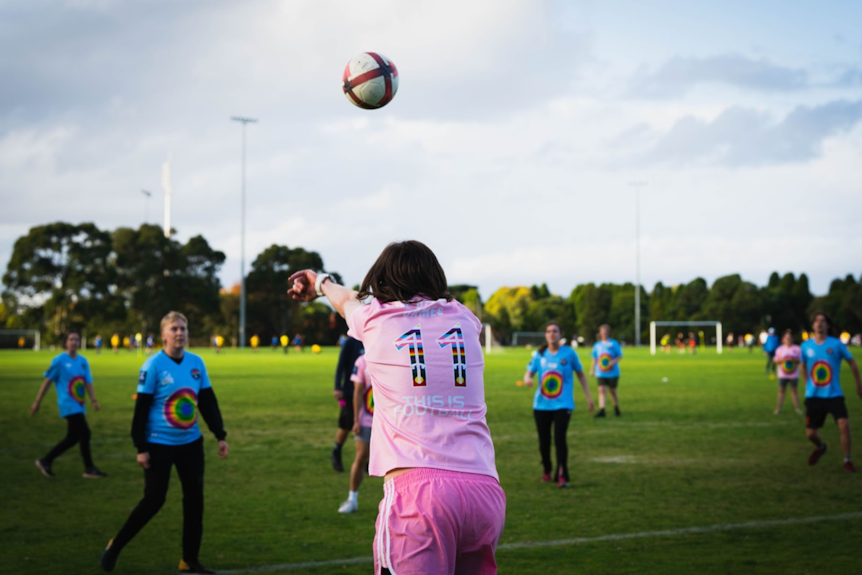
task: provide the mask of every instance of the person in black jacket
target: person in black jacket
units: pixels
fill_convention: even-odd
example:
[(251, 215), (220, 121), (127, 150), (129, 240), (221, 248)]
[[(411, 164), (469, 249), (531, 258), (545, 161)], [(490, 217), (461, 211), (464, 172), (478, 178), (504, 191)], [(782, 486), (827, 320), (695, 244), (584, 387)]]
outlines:
[(334, 447), (330, 456), (333, 469), (338, 472), (343, 472), (344, 468), (342, 460), (342, 447), (354, 425), (353, 393), (354, 387), (351, 377), (355, 363), (357, 358), (364, 353), (364, 348), (361, 342), (351, 337), (347, 337), (341, 348), (335, 376), (334, 397), (339, 401), (340, 409)]
[(203, 361), (200, 357), (185, 350), (188, 341), (187, 320), (181, 313), (171, 311), (161, 320), (161, 329), (164, 347), (161, 352), (148, 358), (143, 365), (138, 378), (137, 397), (131, 435), (138, 452), (137, 463), (144, 469), (145, 485), (144, 496), (115, 537), (109, 541), (100, 562), (104, 571), (112, 571), (122, 550), (160, 509), (164, 503), (173, 465), (177, 468), (183, 491), (183, 556), (179, 564), (179, 571), (187, 573), (215, 573), (201, 565), (198, 556), (202, 539), (204, 458), (203, 437), (196, 421), (199, 412), (218, 441), (218, 452), (222, 460), (228, 456), (229, 449), (219, 407)]

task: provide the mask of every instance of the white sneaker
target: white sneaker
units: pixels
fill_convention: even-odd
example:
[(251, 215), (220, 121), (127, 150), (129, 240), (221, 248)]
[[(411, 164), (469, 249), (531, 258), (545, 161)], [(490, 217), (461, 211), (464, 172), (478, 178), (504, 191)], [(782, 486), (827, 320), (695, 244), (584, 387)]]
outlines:
[(338, 510), (339, 513), (346, 514), (352, 513), (358, 510), (358, 503), (355, 501), (347, 500), (342, 503)]

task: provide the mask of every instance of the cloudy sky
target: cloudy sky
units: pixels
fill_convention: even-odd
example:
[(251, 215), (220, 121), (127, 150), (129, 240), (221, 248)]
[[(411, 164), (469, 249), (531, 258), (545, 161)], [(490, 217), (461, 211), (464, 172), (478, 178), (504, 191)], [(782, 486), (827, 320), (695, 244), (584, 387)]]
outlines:
[[(200, 233), (229, 256), (221, 274), (225, 285), (240, 277), (240, 126), (229, 118), (240, 114), (261, 120), (248, 128), (247, 261), (273, 242), (320, 251), (328, 267), (356, 284), (388, 241), (419, 238), (437, 252), (452, 283), (477, 283), (486, 299), (500, 286), (546, 282), (561, 295), (578, 283), (633, 280), (635, 271), (635, 193), (641, 193), (641, 263), (643, 284), (674, 283), (735, 273), (762, 285), (772, 270), (809, 273), (815, 293), (825, 292), (832, 277), (862, 273), (862, 2), (757, 2), (468, 0), (336, 2), (332, 1), (0, 0), (0, 268), (5, 269), (14, 241), (32, 226), (55, 221), (92, 222), (104, 229), (162, 221), (161, 164), (171, 158), (174, 190), (173, 224), (181, 241)], [(350, 57), (367, 50), (382, 52), (397, 64), (402, 81), (396, 99), (383, 110), (365, 111), (350, 105), (340, 89), (341, 72)], [(155, 192), (148, 205), (141, 188)]]

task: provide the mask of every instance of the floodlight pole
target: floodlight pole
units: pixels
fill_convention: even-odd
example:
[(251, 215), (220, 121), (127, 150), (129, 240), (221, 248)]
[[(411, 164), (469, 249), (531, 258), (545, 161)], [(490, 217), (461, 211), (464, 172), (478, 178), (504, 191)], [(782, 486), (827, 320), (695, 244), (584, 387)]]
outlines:
[(640, 346), (641, 342), (640, 323), (640, 293), (641, 289), (640, 284), (640, 206), (639, 198), (640, 194), (640, 188), (647, 186), (649, 182), (641, 180), (629, 182), (629, 186), (634, 187), (635, 191), (635, 229), (636, 249), (635, 308), (635, 346)]
[(258, 119), (234, 116), (230, 120), (242, 123), (242, 173), (241, 196), (241, 283), (240, 306), (239, 347), (241, 348), (245, 347), (246, 315), (245, 254), (245, 207), (246, 203), (245, 199), (246, 161), (246, 126), (250, 123), (256, 123)]

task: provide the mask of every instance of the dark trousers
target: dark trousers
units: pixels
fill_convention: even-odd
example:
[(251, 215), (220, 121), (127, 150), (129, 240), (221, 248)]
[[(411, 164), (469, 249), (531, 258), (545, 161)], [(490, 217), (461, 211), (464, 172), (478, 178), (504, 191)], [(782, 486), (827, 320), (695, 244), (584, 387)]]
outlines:
[(94, 466), (90, 449), (90, 443), (91, 433), (84, 415), (79, 413), (67, 416), (67, 434), (64, 439), (52, 448), (46, 456), (42, 458), (43, 462), (49, 465), (60, 455), (78, 443), (85, 468), (89, 468)]
[(164, 503), (168, 489), (172, 466), (176, 466), (183, 492), (183, 559), (190, 563), (198, 563), (203, 528), (202, 524), (204, 505), (203, 487), (204, 467), (203, 438), (199, 439), (191, 443), (177, 446), (154, 444), (149, 444), (149, 469), (144, 470), (145, 478), (145, 487), (144, 496), (114, 539), (112, 547), (118, 553), (147, 523), (160, 509)]
[(553, 427), (554, 443), (556, 450), (557, 466), (554, 472), (554, 480), (557, 480), (561, 470), (565, 481), (570, 481), (567, 464), (568, 452), (566, 436), (568, 427), (571, 417), (571, 411), (563, 409), (554, 411), (533, 410), (539, 439), (539, 445), (544, 472), (550, 474), (552, 467), (550, 454), (551, 438), (551, 428)]

